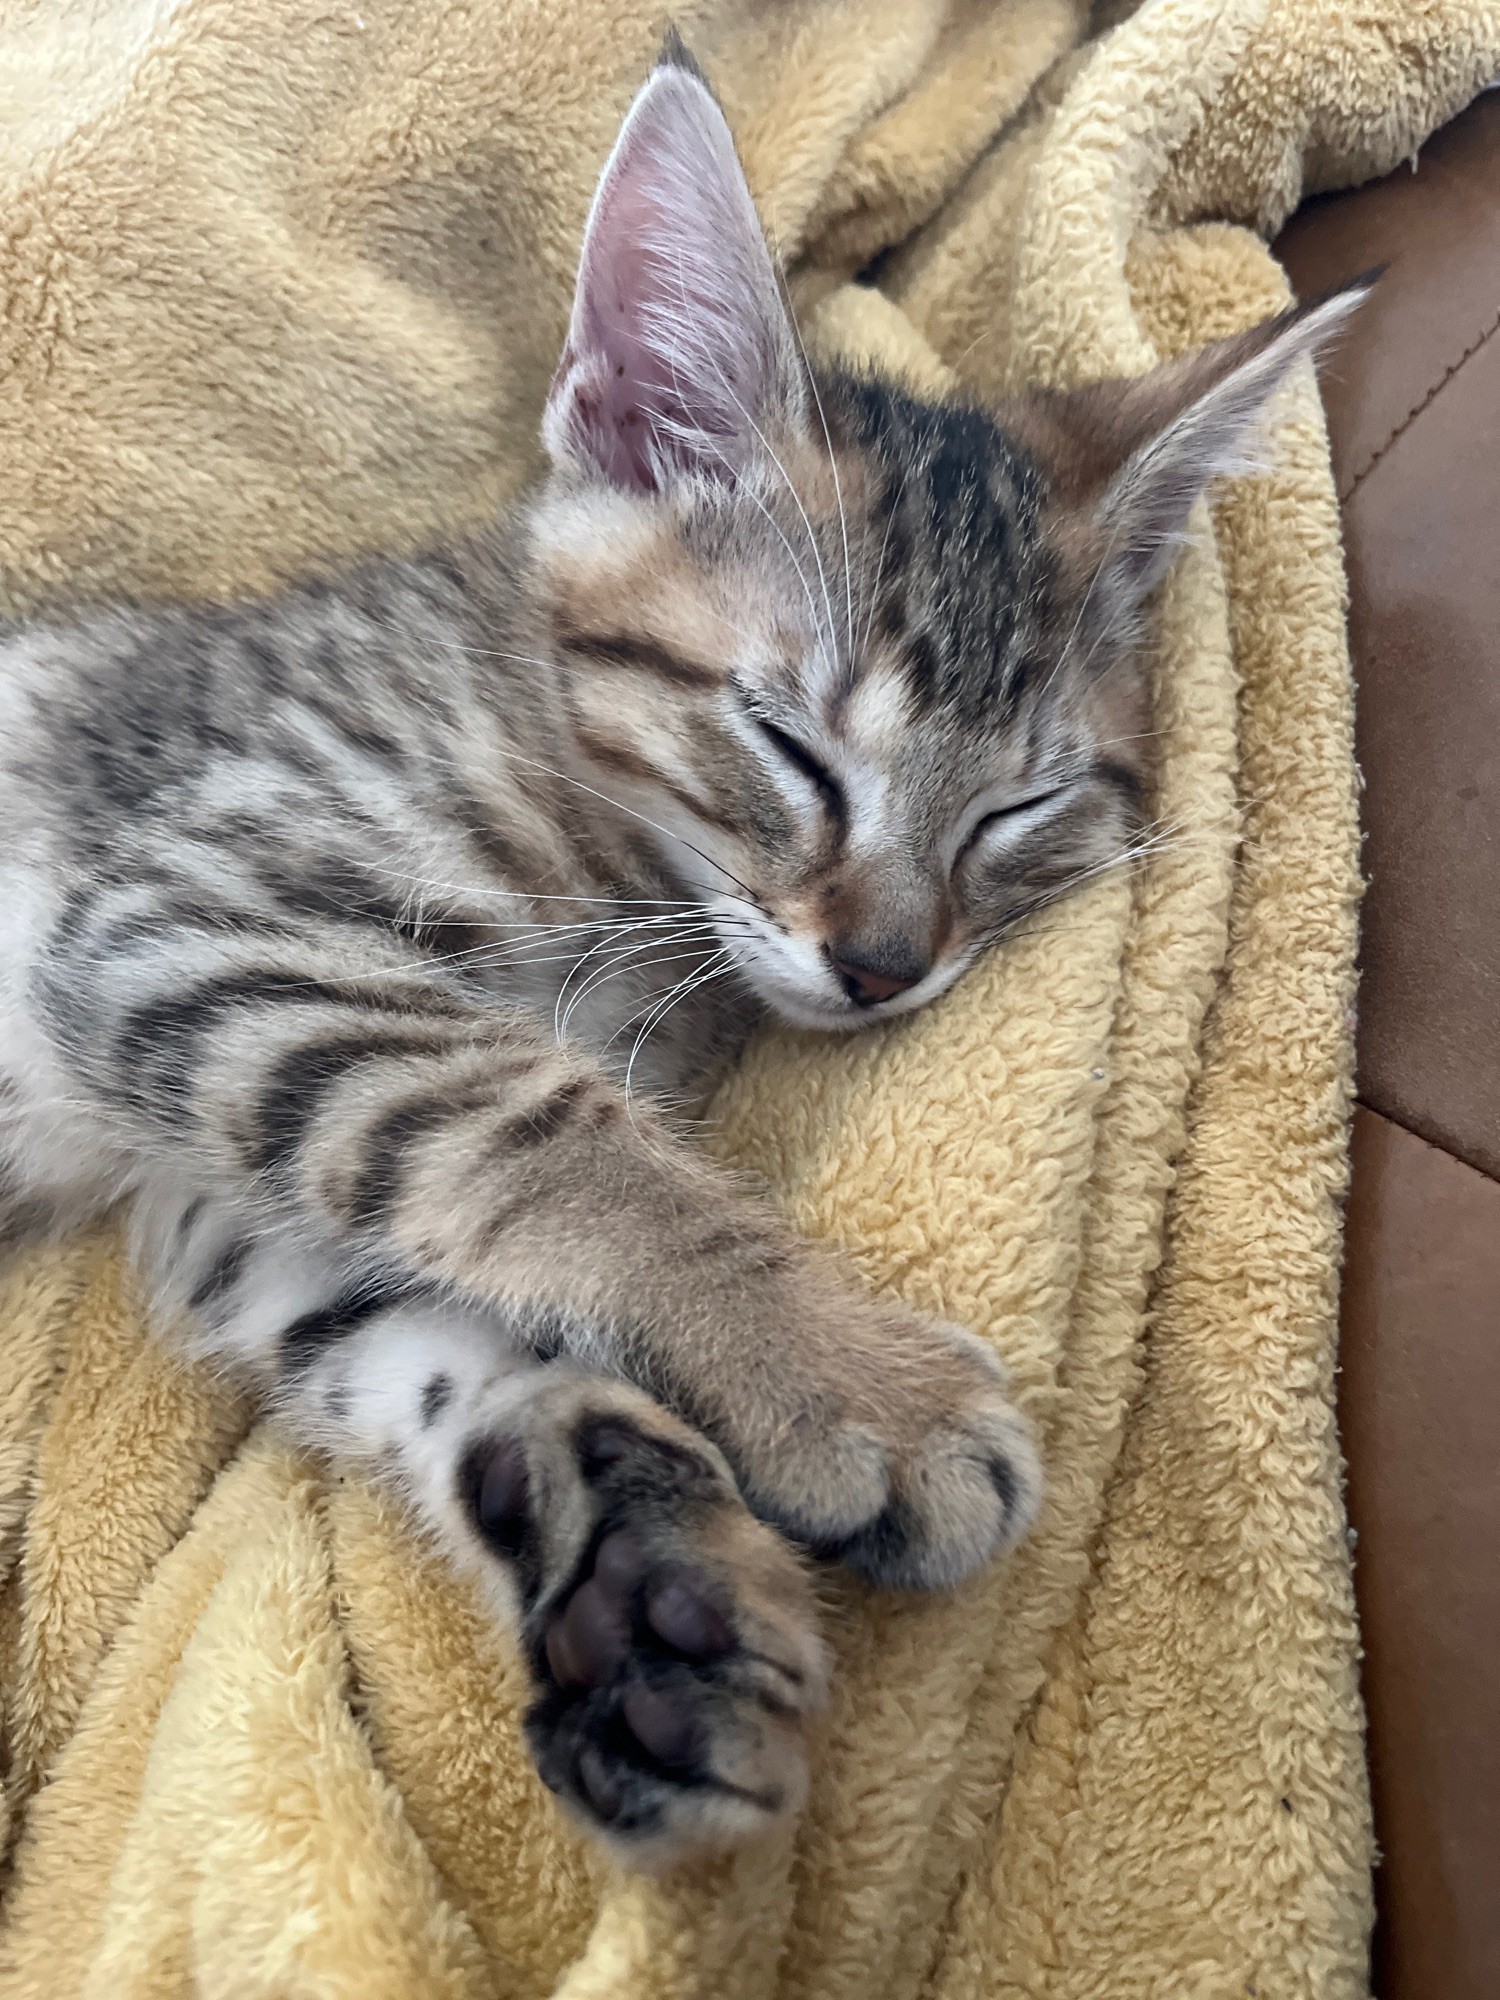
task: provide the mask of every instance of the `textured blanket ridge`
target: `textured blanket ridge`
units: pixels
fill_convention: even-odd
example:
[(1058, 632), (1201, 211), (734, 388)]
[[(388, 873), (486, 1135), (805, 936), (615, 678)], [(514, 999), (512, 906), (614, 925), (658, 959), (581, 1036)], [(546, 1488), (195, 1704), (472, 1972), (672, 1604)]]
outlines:
[[(0, 1687), (8, 1862), (0, 1913), (0, 2000), (451, 1996), (456, 2000), (1134, 2000), (1342, 2000), (1365, 1992), (1371, 1846), (1331, 1386), (1359, 870), (1338, 518), (1312, 380), (1278, 407), (1274, 471), (1227, 492), (1164, 588), (1158, 618), (1159, 844), (994, 955), (933, 1011), (856, 1041), (764, 1034), (715, 1100), (709, 1140), (882, 1284), (967, 1322), (999, 1345), (1043, 1439), (1050, 1494), (1036, 1534), (1006, 1565), (945, 1599), (886, 1599), (831, 1577), (825, 1591), (839, 1668), (804, 1821), (786, 1842), (659, 1880), (613, 1876), (554, 1811), (518, 1746), (523, 1676), (467, 1595), (362, 1478), (296, 1459), (225, 1389), (149, 1345), (115, 1237), (106, 1229), (0, 1266)], [(0, 425), (0, 597), (12, 612), (73, 592), (239, 591), (364, 546), (408, 546), (498, 505), (526, 475), (591, 181), (662, 23), (634, 0), (550, 0), (546, 8), (279, 0), (21, 0), (0, 29)], [(1137, 11), (1058, 0), (696, 0), (674, 12), (725, 98), (810, 337), (970, 393), (1133, 371), (1275, 310), (1285, 286), (1261, 242), (1305, 191), (1387, 172), (1500, 70), (1500, 7), (1471, 0), (1151, 0)]]

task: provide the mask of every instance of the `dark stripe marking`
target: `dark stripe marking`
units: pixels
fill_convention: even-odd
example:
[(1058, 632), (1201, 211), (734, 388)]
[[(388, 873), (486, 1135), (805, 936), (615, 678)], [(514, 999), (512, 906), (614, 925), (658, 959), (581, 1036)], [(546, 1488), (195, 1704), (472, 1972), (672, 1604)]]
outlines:
[[(373, 760), (399, 765), (406, 762), (406, 747), (387, 733), (373, 726), (356, 709), (304, 691), (298, 698), (298, 705), (335, 732), (354, 750)], [(337, 643), (325, 638), (316, 651), (320, 669), (337, 675), (343, 664)]]
[(580, 726), (575, 733), (579, 747), (596, 765), (627, 778), (653, 786), (664, 792), (705, 824), (733, 834), (742, 832), (741, 823), (725, 814), (713, 803), (699, 798), (678, 785), (655, 765), (622, 745), (611, 742)]
[(755, 721), (783, 758), (801, 772), (817, 789), (835, 834), (835, 844), (841, 843), (847, 831), (848, 819), (847, 800), (842, 786), (834, 775), (793, 736), (757, 712), (752, 711)]
[(438, 1058), (451, 1052), (451, 1044), (414, 1023), (409, 1031), (373, 1026), (352, 1029), (293, 1048), (275, 1064), (256, 1097), (253, 1113), (254, 1144), (247, 1162), (256, 1173), (283, 1171), (324, 1107), (325, 1102), (351, 1072), (366, 1063), (388, 1057)]
[(711, 668), (657, 641), (643, 636), (620, 633), (593, 634), (568, 630), (559, 632), (557, 640), (560, 650), (594, 664), (615, 665), (648, 672), (672, 685), (688, 689), (711, 690), (721, 685), (721, 676)]
[(413, 914), (409, 901), (391, 893), (382, 880), (345, 857), (332, 856), (294, 866), (270, 862), (256, 870), (261, 883), (283, 906), (305, 917), (367, 923), (406, 939), (425, 955), (444, 955), (481, 941), (483, 934), (469, 919), (422, 918)]
[[(282, 971), (260, 968), (221, 974), (170, 996), (145, 1003), (129, 1011), (113, 1037), (112, 1050), (116, 1063), (127, 1076), (137, 1075), (136, 1098), (143, 1098), (159, 1090), (182, 1097), (189, 1086), (183, 1070), (190, 1047), (225, 1015), (247, 1006), (333, 1005), (352, 1015), (398, 1017), (418, 1024), (419, 1013), (460, 1016), (469, 1010), (428, 992), (384, 991), (377, 987), (343, 985), (315, 978), (301, 979)], [(175, 1075), (166, 1064), (175, 1054), (181, 1066)]]
[(281, 1365), (294, 1377), (305, 1373), (327, 1350), (383, 1312), (405, 1302), (410, 1293), (384, 1279), (360, 1279), (327, 1304), (303, 1314), (284, 1329), (280, 1341)]
[(231, 1288), (241, 1274), (249, 1257), (252, 1245), (248, 1239), (237, 1239), (224, 1249), (191, 1294), (189, 1304), (192, 1310), (200, 1312), (213, 1300), (221, 1296)]
[(208, 1198), (205, 1194), (199, 1194), (190, 1201), (179, 1217), (176, 1229), (176, 1241), (179, 1246), (183, 1245), (207, 1204)]
[(482, 853), (497, 876), (509, 882), (524, 883), (536, 880), (537, 866), (508, 831), (502, 830), (492, 815), (480, 801), (461, 794), (445, 800), (447, 809)]
[(446, 1408), (452, 1399), (455, 1388), (452, 1378), (445, 1373), (437, 1372), (424, 1385), (420, 1401), (420, 1421), (424, 1429), (430, 1428)]
[[(508, 1230), (546, 1195), (547, 1190), (534, 1182), (529, 1186), (524, 1186), (499, 1205), (490, 1209), (473, 1241), (471, 1253), (476, 1263), (484, 1260)], [(504, 1156), (510, 1149), (508, 1128), (501, 1140), (487, 1150), (490, 1154)], [(555, 1355), (543, 1354), (542, 1359), (553, 1359)]]
[(361, 1161), (350, 1182), (342, 1204), (346, 1219), (356, 1228), (373, 1229), (384, 1225), (400, 1199), (408, 1166), (407, 1156), (414, 1145), (446, 1124), (471, 1114), (482, 1104), (493, 1102), (494, 1086), (453, 1096), (433, 1094), (395, 1104), (367, 1128), (361, 1150)]
[(916, 711), (920, 715), (930, 714), (939, 704), (942, 692), (942, 673), (939, 649), (931, 634), (925, 631), (917, 631), (909, 642), (905, 663), (906, 676), (913, 695)]
[(188, 902), (185, 898), (157, 905), (148, 911), (137, 911), (111, 919), (90, 941), (90, 955), (102, 961), (134, 946), (166, 938), (207, 934), (289, 940), (298, 935), (291, 924), (237, 905)]
[(1144, 786), (1141, 778), (1135, 771), (1124, 765), (1113, 761), (1102, 760), (1095, 766), (1097, 775), (1104, 781), (1122, 792), (1133, 805), (1140, 805), (1144, 795)]
[(525, 1150), (538, 1146), (555, 1137), (571, 1119), (590, 1087), (588, 1079), (578, 1078), (561, 1085), (537, 1106), (521, 1116), (508, 1129), (509, 1144), (514, 1150)]

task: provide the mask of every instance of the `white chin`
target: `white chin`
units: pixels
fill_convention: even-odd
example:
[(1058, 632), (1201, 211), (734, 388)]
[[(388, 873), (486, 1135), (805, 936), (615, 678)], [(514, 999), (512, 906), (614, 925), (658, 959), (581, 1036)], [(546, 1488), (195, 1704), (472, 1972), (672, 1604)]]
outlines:
[(869, 1007), (859, 1007), (840, 994), (826, 996), (797, 988), (753, 961), (742, 962), (741, 973), (755, 995), (776, 1015), (795, 1027), (823, 1032), (850, 1032), (880, 1025), (923, 1008), (955, 982), (959, 968), (948, 969), (884, 1003)]
[(870, 1017), (869, 1011), (857, 1008), (842, 996), (809, 994), (778, 977), (753, 959), (745, 959), (739, 967), (740, 975), (758, 1000), (779, 1018), (796, 1027), (821, 1031), (847, 1031), (865, 1025)]
[(870, 1025), (879, 1017), (875, 1010), (859, 1009), (848, 1003), (822, 1002), (756, 985), (758, 994), (779, 1018), (796, 1027), (823, 1032), (848, 1032)]
[(802, 965), (775, 940), (745, 934), (746, 925), (741, 916), (734, 931), (726, 926), (720, 933), (722, 942), (733, 952), (739, 977), (773, 1014), (797, 1027), (822, 1031), (847, 1031), (865, 1025), (868, 1011), (856, 1008), (827, 975), (814, 953), (808, 953)]

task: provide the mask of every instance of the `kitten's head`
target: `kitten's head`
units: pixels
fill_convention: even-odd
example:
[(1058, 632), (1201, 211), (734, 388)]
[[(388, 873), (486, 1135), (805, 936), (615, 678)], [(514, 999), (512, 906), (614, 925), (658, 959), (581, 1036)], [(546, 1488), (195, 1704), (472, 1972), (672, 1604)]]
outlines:
[(1133, 382), (1021, 399), (994, 411), (922, 402), (893, 386), (806, 360), (723, 116), (698, 71), (673, 47), (638, 96), (605, 168), (587, 226), (568, 341), (549, 398), (543, 432), (554, 470), (535, 519), (541, 602), (563, 672), (576, 755), (588, 783), (651, 825), (678, 882), (712, 906), (721, 938), (760, 997), (802, 1025), (848, 1027), (919, 1006), (948, 986), (979, 949), (1027, 913), (1128, 854), (1147, 817), (1150, 713), (1138, 647), (1143, 601), (1167, 569), (1204, 484), (1240, 463), (1262, 406), (1290, 367), (1346, 319), (1363, 290), (1293, 313)]

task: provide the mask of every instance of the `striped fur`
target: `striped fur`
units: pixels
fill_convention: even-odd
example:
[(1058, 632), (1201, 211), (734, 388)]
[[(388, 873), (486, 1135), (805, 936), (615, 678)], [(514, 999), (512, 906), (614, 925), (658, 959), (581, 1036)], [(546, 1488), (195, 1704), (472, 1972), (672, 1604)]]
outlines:
[(763, 1010), (836, 1031), (926, 1003), (1017, 920), (1130, 851), (1149, 790), (1136, 612), (1189, 505), (1281, 374), (1331, 320), (1281, 323), (1149, 388), (983, 415), (803, 360), (717, 107), (692, 68), (670, 53), (632, 111), (590, 222), (573, 328), (547, 413), (553, 472), (513, 520), (423, 560), (379, 562), (253, 605), (113, 611), (4, 635), (0, 651), (0, 1138), (10, 1214), (62, 1223), (131, 1196), (137, 1256), (174, 1337), (251, 1378), (304, 1442), (369, 1459), (520, 1630), (538, 1682), (530, 1735), (542, 1773), (569, 1805), (637, 1861), (743, 1838), (797, 1807), (803, 1783), (800, 1720), (820, 1699), (823, 1665), (807, 1582), (783, 1535), (887, 1585), (952, 1584), (1023, 1529), (1037, 1502), (1036, 1458), (989, 1353), (963, 1332), (871, 1299), (695, 1155), (672, 1116)]

